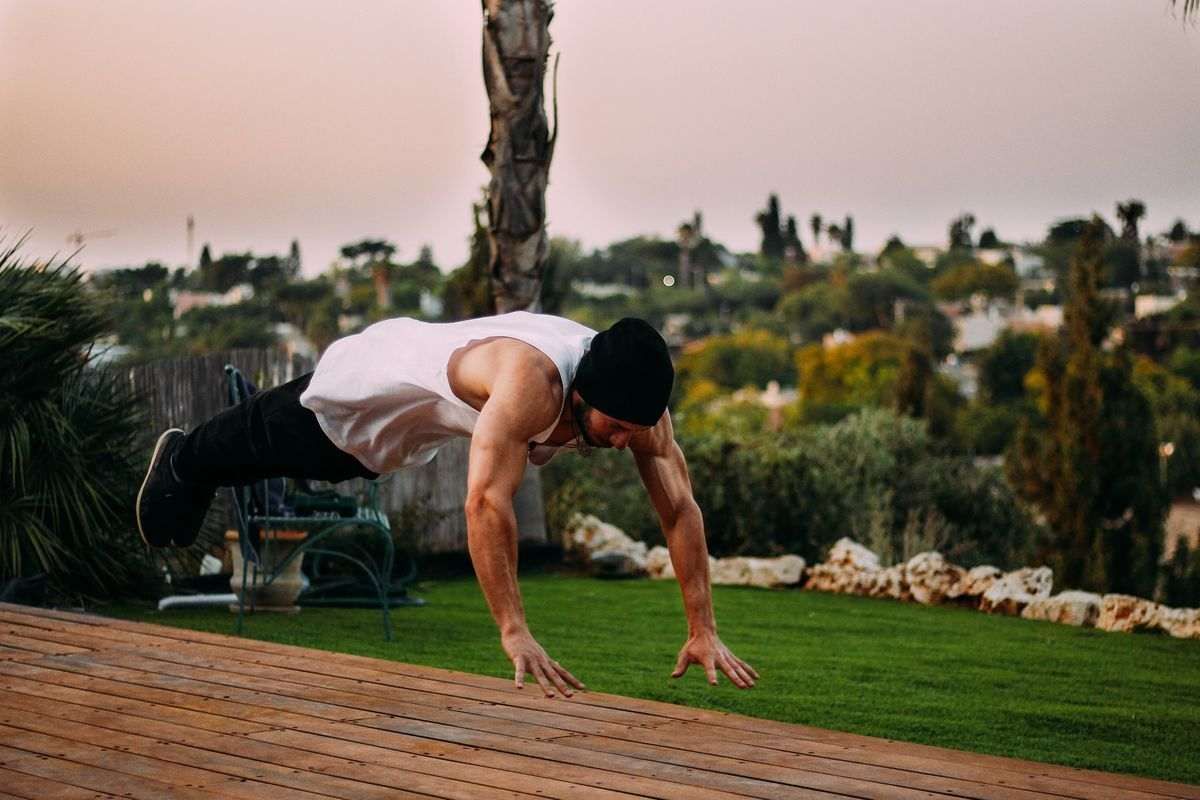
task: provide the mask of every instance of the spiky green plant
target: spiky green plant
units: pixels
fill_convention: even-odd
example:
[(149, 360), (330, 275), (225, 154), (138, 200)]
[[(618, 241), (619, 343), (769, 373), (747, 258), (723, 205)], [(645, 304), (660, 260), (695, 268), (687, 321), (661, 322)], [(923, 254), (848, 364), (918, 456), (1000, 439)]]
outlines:
[(136, 461), (145, 427), (142, 408), (117, 374), (91, 365), (90, 345), (108, 328), (99, 304), (87, 293), (78, 270), (64, 263), (43, 265), (22, 263), (16, 255), (20, 242), (0, 248), (0, 583), (9, 578), (45, 573), (52, 593), (61, 598), (102, 598), (126, 594), (150, 575), (150, 563), (133, 526), (130, 512), (137, 483)]

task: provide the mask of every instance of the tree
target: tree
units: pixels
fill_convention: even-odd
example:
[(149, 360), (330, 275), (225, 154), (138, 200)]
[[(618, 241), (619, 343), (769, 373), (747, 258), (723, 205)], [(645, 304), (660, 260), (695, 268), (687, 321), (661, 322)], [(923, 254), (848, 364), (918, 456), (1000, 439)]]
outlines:
[(822, 216), (818, 213), (814, 213), (810, 218), (810, 227), (812, 231), (814, 239), (814, 245), (819, 246), (820, 235), (823, 228), (823, 223)]
[(970, 249), (974, 248), (971, 231), (976, 221), (974, 215), (970, 213), (965, 213), (951, 221), (948, 237), (950, 250), (962, 249)]
[(764, 390), (772, 379), (784, 385), (792, 384), (796, 378), (791, 347), (786, 339), (761, 330), (746, 329), (732, 334), (706, 338), (680, 358), (678, 367), (680, 387), (684, 387), (698, 380), (707, 380), (726, 390), (736, 390), (750, 385)]
[(854, 232), (854, 221), (852, 216), (847, 215), (842, 229), (841, 242), (842, 249), (847, 252), (853, 252)]
[(836, 223), (827, 223), (825, 227), (826, 238), (829, 242), (841, 244), (843, 236), (843, 232), (841, 226)]
[(780, 206), (777, 195), (773, 193), (769, 195), (767, 208), (759, 212), (755, 218), (762, 235), (760, 251), (764, 257), (772, 259), (782, 259), (784, 255), (785, 241), (781, 226)]
[(1006, 330), (978, 357), (979, 388), (982, 399), (993, 404), (1017, 402), (1025, 396), (1025, 378), (1035, 366), (1039, 341), (1037, 335)]
[(805, 263), (808, 259), (807, 254), (799, 237), (797, 223), (794, 216), (788, 215), (784, 237), (784, 255), (787, 262), (792, 265)]
[(370, 269), (375, 293), (375, 306), (380, 309), (387, 309), (391, 307), (391, 274), (396, 265), (392, 261), (392, 257), (397, 251), (396, 245), (384, 239), (363, 239), (357, 242), (345, 245), (340, 250), (341, 255), (357, 267)]
[(873, 273), (859, 272), (850, 276), (847, 282), (847, 292), (845, 304), (846, 325), (854, 332), (876, 328), (891, 328), (895, 322), (897, 306), (906, 302), (924, 304), (929, 302), (929, 294), (923, 287), (906, 275), (895, 270), (886, 269)]
[(878, 255), (878, 259), (882, 261), (886, 260), (889, 256), (902, 250), (907, 249), (905, 245), (898, 235), (893, 234), (886, 242)]
[(212, 258), (209, 244), (205, 243), (202, 247), (199, 262), (199, 269), (202, 271), (211, 265), (213, 259)]
[(1136, 246), (1140, 241), (1138, 228), (1139, 220), (1146, 214), (1146, 205), (1135, 198), (1123, 203), (1116, 203), (1116, 213), (1122, 224), (1121, 238), (1126, 241)]
[(1182, 18), (1185, 22), (1196, 14), (1197, 11), (1200, 10), (1200, 0), (1171, 0), (1172, 7), (1180, 6), (1182, 10)]
[(289, 253), (287, 260), (287, 273), (289, 278), (295, 278), (299, 276), (302, 267), (302, 263), (299, 243), (297, 239), (293, 239), (290, 244)]
[(499, 313), (536, 307), (549, 247), (545, 224), (545, 193), (557, 135), (557, 113), (554, 132), (550, 131), (544, 107), (544, 83), (550, 43), (549, 25), (554, 14), (550, 0), (482, 0), (484, 22), (482, 46), (484, 80), (489, 100), (490, 126), (489, 139), (481, 157), (491, 175), (487, 193), (488, 274), (491, 280), (495, 308)]
[(1177, 219), (1173, 224), (1167, 234), (1167, 238), (1174, 243), (1179, 243), (1187, 240), (1189, 233), (1186, 223), (1181, 219)]
[(978, 245), (979, 249), (995, 249), (999, 248), (1003, 245), (992, 228), (986, 228), (980, 235)]
[(847, 322), (844, 310), (846, 299), (846, 289), (832, 286), (829, 282), (822, 281), (809, 284), (800, 290), (784, 295), (776, 309), (786, 322), (791, 332), (806, 342), (818, 341), (826, 334), (845, 326)]
[(827, 347), (818, 343), (804, 347), (796, 355), (797, 385), (802, 403), (813, 404), (893, 406), (896, 399), (895, 391), (897, 381), (912, 345), (904, 339), (884, 331), (871, 331), (843, 344)]
[(220, 293), (228, 292), (233, 287), (246, 282), (249, 278), (251, 268), (255, 259), (251, 252), (244, 253), (230, 253), (224, 254), (218, 259), (209, 261), (206, 265), (202, 265), (199, 269), (201, 286), (208, 291)]
[(979, 262), (970, 262), (953, 268), (938, 276), (931, 282), (930, 287), (937, 296), (947, 300), (963, 300), (980, 293), (990, 299), (1006, 299), (1011, 301), (1019, 285), (1019, 280), (1011, 267), (1003, 264), (996, 265)]
[(45, 576), (53, 598), (77, 605), (81, 598), (125, 597), (154, 580), (151, 563), (131, 522), (146, 423), (145, 411), (120, 372), (94, 367), (91, 354), (94, 341), (110, 329), (101, 306), (83, 284), (79, 271), (64, 264), (30, 266), (18, 262), (14, 246), (0, 249), (0, 421), (0, 578)]
[(1098, 295), (1101, 253), (1106, 234), (1104, 223), (1096, 217), (1086, 228), (1070, 267), (1070, 288), (1064, 310), (1065, 335), (1042, 338), (1031, 383), (1037, 389), (1040, 418), (1027, 418), (1021, 423), (1005, 464), (1018, 492), (1041, 508), (1052, 530), (1040, 553), (1064, 586), (1074, 588), (1148, 595), (1153, 591), (1166, 498), (1161, 478), (1150, 404), (1131, 381), (1129, 359), (1120, 353), (1107, 358), (1099, 347), (1106, 335), (1105, 312)]

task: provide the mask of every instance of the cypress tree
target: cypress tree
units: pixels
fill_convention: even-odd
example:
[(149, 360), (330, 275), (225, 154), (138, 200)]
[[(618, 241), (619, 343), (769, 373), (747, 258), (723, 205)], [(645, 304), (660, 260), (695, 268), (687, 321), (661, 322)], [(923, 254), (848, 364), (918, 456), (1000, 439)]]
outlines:
[(1098, 288), (1107, 231), (1103, 222), (1095, 217), (1085, 230), (1070, 265), (1068, 298), (1064, 310), (1064, 330), (1060, 336), (1042, 339), (1035, 364), (1041, 384), (1041, 418), (1023, 420), (1005, 464), (1016, 490), (1042, 510), (1050, 530), (1038, 556), (1054, 568), (1058, 586), (1149, 595), (1153, 588), (1167, 498), (1158, 467), (1154, 425), (1148, 402), (1132, 383), (1130, 361), (1123, 352), (1108, 356), (1100, 349), (1108, 328)]
[(775, 259), (783, 259), (785, 246), (781, 223), (780, 208), (777, 195), (773, 193), (769, 195), (767, 209), (758, 213), (756, 220), (762, 232), (761, 254), (765, 257)]

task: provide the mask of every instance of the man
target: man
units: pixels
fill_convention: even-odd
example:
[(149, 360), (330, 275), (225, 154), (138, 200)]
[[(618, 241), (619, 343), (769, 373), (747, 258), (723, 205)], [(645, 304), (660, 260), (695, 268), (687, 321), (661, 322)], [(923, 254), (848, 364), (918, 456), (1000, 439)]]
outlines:
[(690, 634), (679, 654), (672, 677), (682, 676), (693, 662), (701, 665), (714, 686), (720, 669), (739, 688), (753, 687), (758, 673), (726, 648), (717, 635), (711, 600), (703, 523), (666, 407), (675, 375), (664, 340), (647, 323), (627, 317), (600, 334), (565, 318), (517, 312), (443, 325), (402, 318), (383, 321), (331, 345), (313, 373), (261, 393), (207, 421), (188, 434), (173, 428), (159, 438), (137, 501), (138, 528), (149, 546), (188, 545), (194, 541), (217, 486), (241, 485), (273, 476), (336, 481), (379, 474), (429, 462), (449, 437), (470, 436), (466, 513), (470, 556), (486, 600), (499, 629), (503, 649), (514, 665), (517, 689), (531, 673), (548, 698), (585, 687), (572, 674), (546, 654), (526, 625), (517, 579), (517, 530), (512, 501), (528, 461), (542, 465), (563, 448), (612, 447), (631, 450), (663, 529), (683, 596)]

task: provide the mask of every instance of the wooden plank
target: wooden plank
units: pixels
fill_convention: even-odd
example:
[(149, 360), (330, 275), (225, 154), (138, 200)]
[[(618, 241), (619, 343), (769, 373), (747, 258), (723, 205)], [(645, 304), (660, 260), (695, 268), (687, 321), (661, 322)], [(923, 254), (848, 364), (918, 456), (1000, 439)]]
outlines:
[[(149, 659), (138, 654), (105, 654), (97, 662), (223, 686), (255, 690), (286, 697), (302, 696), (307, 699), (372, 713), (404, 716), (418, 720), (528, 738), (557, 737), (578, 728), (546, 727), (528, 719), (511, 721), (500, 717), (469, 713), (475, 708), (488, 708), (487, 704), (464, 701), (454, 710), (446, 709), (442, 696), (394, 688), (368, 685), (332, 676), (311, 677), (307, 680), (293, 680), (293, 673), (283, 669), (235, 665), (209, 659), (197, 659), (195, 666), (179, 661), (186, 655), (177, 653), (167, 654), (161, 659)], [(580, 722), (584, 731), (594, 731), (585, 720)], [(304, 677), (304, 673), (295, 673), (295, 677)]]
[[(289, 789), (294, 796), (314, 799), (324, 796), (354, 800), (383, 800), (393, 798), (420, 800), (429, 796), (462, 800), (478, 793), (481, 787), (445, 780), (432, 780), (422, 776), (409, 776), (402, 789), (306, 770), (294, 764), (279, 764), (214, 750), (160, 741), (145, 735), (125, 733), (62, 718), (46, 719), (37, 713), (0, 709), (0, 724), (28, 732), (45, 734), (80, 744), (90, 744), (120, 752), (112, 758), (123, 762), (129, 754), (173, 765), (172, 774), (182, 769), (187, 775), (196, 775), (193, 765), (202, 764), (204, 772), (217, 773), (255, 785), (251, 796), (263, 796), (267, 789)], [(508, 800), (528, 800), (535, 795), (502, 792), (497, 795)]]
[[(344, 721), (373, 716), (376, 712), (349, 708), (325, 702), (255, 690), (239, 689), (231, 687), (213, 687), (202, 682), (156, 673), (111, 666), (96, 661), (90, 654), (42, 660), (40, 667), (106, 679), (138, 687), (143, 690), (160, 690), (174, 693), (174, 700), (185, 700), (169, 704), (191, 707), (197, 702), (205, 704), (205, 710), (215, 711), (215, 705), (220, 703), (221, 713), (237, 717), (249, 706), (257, 707), (267, 713), (274, 712), (338, 721)], [(0, 671), (10, 672), (26, 665), (0, 665)], [(185, 704), (188, 695), (193, 701), (192, 705)]]
[[(8, 746), (46, 756), (65, 759), (87, 767), (86, 779), (90, 781), (93, 769), (100, 768), (132, 778), (139, 778), (166, 785), (171, 789), (187, 788), (214, 792), (221, 796), (249, 800), (277, 797), (282, 789), (298, 800), (320, 800), (322, 795), (296, 788), (276, 786), (261, 780), (247, 780), (204, 767), (199, 767), (142, 756), (116, 745), (108, 747), (78, 741), (57, 735), (50, 735), (24, 728), (0, 724), (0, 735)], [(29, 762), (20, 762), (16, 769), (29, 772)]]
[[(310, 718), (274, 722), (303, 730), (324, 719), (336, 721), (378, 716), (380, 709), (356, 712), (352, 707), (342, 708), (334, 705), (333, 701), (345, 701), (344, 693), (315, 690), (308, 691), (307, 696), (321, 698), (320, 703), (262, 691), (244, 690), (196, 679), (175, 678), (161, 674), (123, 668), (108, 669), (92, 662), (90, 655), (86, 661), (74, 658), (59, 659), (52, 664), (68, 671), (79, 671), (142, 686), (167, 682), (177, 690), (199, 697), (237, 701), (241, 713), (259, 720), (264, 719), (263, 709), (269, 710), (286, 707), (293, 711), (301, 707), (321, 712)], [(416, 735), (453, 741), (461, 735), (461, 729), (452, 725), (414, 721), (408, 727)], [(506, 731), (496, 735), (497, 739), (512, 740), (521, 730), (521, 725), (506, 725)], [(570, 788), (572, 795), (585, 791), (585, 787), (577, 786)], [(527, 775), (517, 775), (506, 780), (527, 781)], [(369, 709), (369, 698), (365, 698), (358, 704), (364, 709)], [(608, 796), (603, 793), (596, 795), (587, 789), (588, 796)], [(524, 788), (532, 791), (537, 789), (531, 785)]]
[(13, 794), (0, 794), (0, 798), (15, 797), (25, 800), (118, 800), (116, 795), (95, 791), (0, 767), (0, 785)]
[[(282, 692), (307, 691), (309, 697), (354, 708), (369, 709), (417, 721), (435, 721), (461, 728), (503, 734), (525, 739), (557, 739), (569, 733), (584, 733), (611, 738), (690, 749), (763, 763), (802, 768), (817, 773), (876, 782), (884, 782), (933, 791), (952, 791), (965, 796), (983, 796), (1000, 800), (1035, 800), (1044, 796), (1043, 791), (1063, 791), (1061, 783), (1034, 789), (995, 785), (966, 776), (958, 778), (929, 774), (922, 770), (927, 764), (916, 764), (911, 771), (863, 764), (848, 760), (787, 752), (770, 748), (741, 746), (737, 752), (728, 752), (739, 744), (716, 740), (706, 727), (687, 723), (658, 723), (658, 729), (631, 731), (629, 727), (545, 711), (480, 703), (462, 704), (445, 709), (424, 706), (427, 699), (416, 693), (396, 697), (393, 691), (365, 688), (356, 682), (329, 676), (323, 681), (342, 685), (347, 691), (331, 692), (315, 684), (292, 683), (293, 670), (250, 668), (253, 677), (227, 672), (229, 664), (211, 659), (200, 668), (182, 666), (172, 661), (148, 659), (129, 654), (104, 654), (102, 661), (147, 670), (162, 670), (170, 674), (244, 687), (267, 686)], [(178, 654), (162, 654), (163, 660), (183, 657)], [(495, 721), (485, 717), (488, 711), (499, 717)], [(508, 726), (493, 724), (502, 720), (512, 721)]]
[[(50, 716), (69, 719), (88, 724), (152, 736), (156, 738), (289, 764), (307, 769), (321, 769), (332, 774), (359, 775), (361, 764), (343, 759), (320, 756), (290, 748), (277, 748), (286, 755), (256, 749), (276, 746), (242, 738), (232, 738), (174, 723), (132, 716), (112, 709), (61, 703), (49, 706), (38, 697), (0, 690), (0, 709), (17, 708), (29, 711), (41, 710)], [(566, 770), (524, 756), (505, 763), (506, 768), (571, 782), (588, 783), (620, 790), (641, 789), (652, 797), (697, 799), (729, 797), (733, 795), (698, 787), (678, 786), (669, 783), (653, 785), (628, 779), (625, 775), (575, 766)], [(80, 693), (85, 702), (88, 698), (87, 693)]]
[(0, 675), (0, 692), (7, 694), (20, 694), (34, 698), (48, 706), (71, 704), (76, 707), (84, 707), (106, 713), (122, 713), (150, 720), (165, 719), (202, 730), (231, 734), (253, 732), (272, 728), (270, 724), (254, 723), (217, 715), (126, 698), (9, 675)]
[[(53, 669), (38, 665), (8, 663), (0, 665), (0, 675), (11, 675), (108, 695), (112, 697), (146, 702), (179, 709), (191, 710), (224, 717), (236, 721), (246, 721), (246, 705), (222, 699), (216, 700), (201, 696), (104, 678), (98, 678), (64, 669)], [(302, 726), (313, 720), (312, 716), (268, 709), (258, 709), (253, 722), (261, 727), (282, 726)]]
[(96, 765), (75, 761), (61, 755), (42, 755), (0, 744), (0, 768), (47, 781), (51, 784), (65, 784), (81, 790), (88, 790), (101, 797), (110, 794), (137, 800), (217, 800), (230, 797), (219, 790), (180, 785), (108, 769), (103, 765)]
[[(393, 767), (378, 767), (361, 762), (318, 754), (280, 745), (190, 728), (177, 723), (144, 719), (125, 714), (66, 704), (47, 706), (30, 697), (0, 691), (0, 709), (20, 709), (110, 730), (149, 738), (155, 742), (187, 745), (207, 751), (204, 763), (211, 766), (213, 754), (232, 756), (287, 768), (292, 771), (302, 770), (318, 778), (333, 775), (366, 784), (363, 788), (356, 785), (348, 798), (378, 797), (397, 798), (396, 790), (422, 791), (439, 797), (470, 798), (479, 796), (480, 785), (438, 779)], [(313, 783), (306, 783), (304, 787), (316, 790), (323, 783), (318, 780)], [(496, 791), (497, 796), (524, 797), (529, 796)], [(378, 786), (387, 790), (379, 795)], [(328, 792), (342, 797), (336, 790)]]
[[(745, 752), (723, 753), (740, 758), (793, 766), (803, 765), (812, 770), (847, 777), (869, 777), (870, 772), (899, 779), (895, 772), (909, 770), (908, 785), (919, 788), (980, 792), (999, 798), (1029, 798), (1031, 793), (1049, 792), (1085, 798), (1107, 798), (1107, 787), (1078, 786), (1050, 778), (1007, 770), (1005, 774), (940, 762), (929, 758), (880, 756), (862, 749), (796, 740), (796, 747), (781, 743), (779, 737), (738, 730), (734, 732), (701, 724), (646, 716), (654, 722), (640, 722), (638, 726), (657, 728), (650, 741), (665, 743), (665, 737), (675, 737), (677, 747), (719, 739), (719, 747), (728, 748), (732, 742), (765, 748), (764, 753), (752, 757)], [(460, 721), (447, 716), (445, 712), (464, 711), (480, 716), (491, 715), (517, 723), (541, 725), (543, 730), (521, 730), (522, 738), (553, 738), (571, 732), (647, 741), (649, 737), (625, 736), (619, 727), (572, 717), (559, 709), (571, 710), (570, 705), (548, 703), (539, 708), (513, 705), (465, 701), (439, 709), (436, 717), (413, 706), (401, 708), (378, 703), (364, 707), (426, 721), (432, 718), (478, 730), (490, 729), (470, 719)], [(299, 678), (297, 669), (265, 668), (256, 663), (245, 665), (212, 659), (200, 659), (177, 651), (157, 652), (143, 650), (162, 660), (205, 665), (206, 669), (230, 670), (270, 680), (274, 685)], [(368, 698), (388, 698), (389, 690), (380, 691), (379, 686), (364, 688), (360, 680), (321, 674), (311, 679), (326, 685), (339, 685), (350, 691), (365, 691)], [(103, 657), (107, 661), (130, 664), (130, 655)], [(401, 694), (400, 699), (422, 703), (430, 701)], [(661, 730), (666, 721), (671, 723), (671, 731)], [(323, 699), (335, 703), (336, 698), (324, 695)], [(991, 785), (986, 791), (976, 784)], [(380, 673), (368, 677), (387, 678)], [(153, 669), (148, 663), (141, 668)]]
[[(804, 756), (817, 755), (874, 764), (880, 758), (893, 759), (879, 765), (901, 769), (924, 769), (964, 776), (967, 769), (990, 776), (998, 783), (1010, 784), (1013, 777), (1040, 778), (1069, 781), (1062, 787), (1089, 797), (1087, 786), (1113, 788), (1167, 797), (1200, 798), (1200, 787), (1011, 759), (979, 755), (824, 730), (654, 702), (587, 692), (577, 694), (573, 702), (561, 702), (550, 712), (585, 715), (615, 713), (643, 727), (654, 725), (653, 718), (691, 722), (733, 741)], [(433, 681), (419, 688), (461, 697), (472, 706), (469, 713), (482, 713), (474, 705), (482, 698), (468, 690), (472, 687), (489, 692), (507, 692), (498, 706), (523, 706), (526, 701), (503, 679), (499, 679), (272, 644), (231, 639), (222, 636), (112, 620), (111, 627), (142, 631), (176, 641), (223, 646), (234, 658), (252, 662), (274, 657), (280, 664), (291, 655), (290, 667), (299, 664), (313, 674), (346, 675), (349, 664), (375, 673), (371, 679), (415, 690), (408, 680)], [(34, 613), (45, 618), (103, 627), (106, 622), (85, 616), (35, 609)], [(813, 747), (820, 742), (837, 747), (822, 753)], [(501, 707), (500, 713), (507, 716), (511, 712)], [(0, 605), (3, 610), (18, 608)]]
[[(100, 650), (120, 650), (132, 645), (120, 643), (114, 640), (87, 633), (78, 633), (74, 631), (22, 625), (0, 621), (0, 640), (7, 641), (8, 636), (18, 636), (27, 640), (35, 640), (50, 645), (60, 645), (77, 648), (76, 652), (90, 652)], [(69, 651), (60, 654), (70, 654)]]
[(27, 637), (11, 631), (0, 629), (0, 642), (10, 648), (24, 650), (46, 655), (54, 655), (80, 653), (89, 652), (85, 648)]
[(608, 788), (628, 790), (645, 797), (676, 797), (685, 798), (713, 796), (707, 792), (724, 792), (739, 796), (779, 800), (801, 796), (818, 800), (845, 800), (847, 796), (818, 792), (799, 795), (796, 790), (773, 783), (701, 770), (675, 770), (648, 762), (640, 764), (630, 760), (624, 769), (617, 768), (611, 760), (600, 766), (583, 762), (569, 763), (547, 759), (538, 742), (515, 743), (511, 752), (501, 752), (416, 737), (395, 736), (385, 739), (376, 732), (364, 731), (356, 725), (341, 723), (322, 723), (312, 731), (276, 730), (251, 735), (255, 740), (270, 741), (375, 764), (408, 763), (407, 759), (432, 758), (432, 763), (454, 775), (463, 769), (478, 768), (508, 771), (518, 769), (541, 779), (573, 780), (572, 775), (589, 776), (599, 771)]

